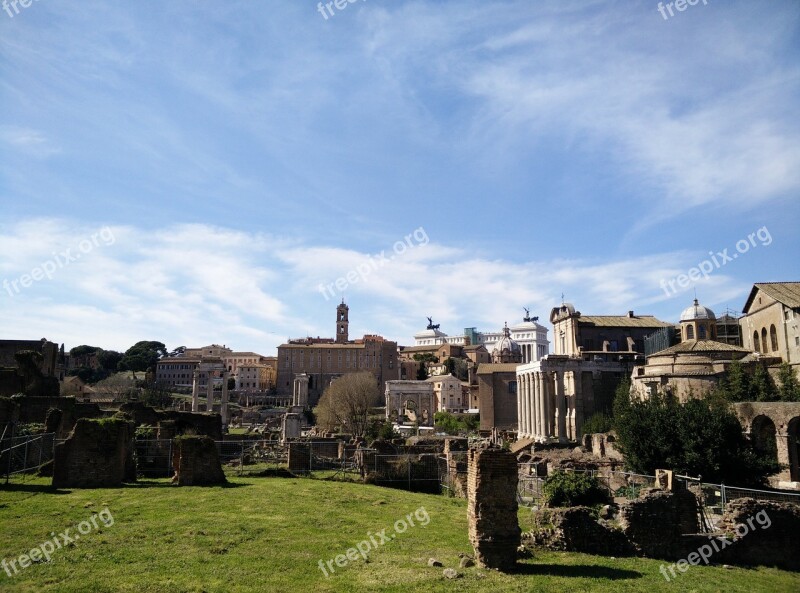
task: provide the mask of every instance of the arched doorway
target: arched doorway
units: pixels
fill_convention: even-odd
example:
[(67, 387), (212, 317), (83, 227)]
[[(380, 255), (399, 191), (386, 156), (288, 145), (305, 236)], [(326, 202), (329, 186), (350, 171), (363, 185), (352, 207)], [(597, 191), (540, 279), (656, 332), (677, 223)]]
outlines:
[(759, 452), (768, 456), (773, 460), (777, 462), (777, 452), (776, 429), (774, 422), (768, 417), (764, 415), (760, 415), (753, 419), (750, 432), (751, 440), (755, 449)]
[(800, 417), (795, 417), (788, 423), (787, 430), (789, 449), (789, 468), (791, 481), (800, 481)]

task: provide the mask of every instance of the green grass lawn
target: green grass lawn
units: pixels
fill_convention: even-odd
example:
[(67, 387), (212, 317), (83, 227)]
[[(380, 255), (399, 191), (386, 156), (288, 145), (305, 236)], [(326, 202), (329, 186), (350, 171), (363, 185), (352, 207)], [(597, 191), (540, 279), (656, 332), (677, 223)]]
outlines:
[[(203, 592), (335, 591), (418, 592), (428, 591), (487, 592), (665, 591), (795, 593), (800, 590), (800, 575), (767, 568), (694, 567), (670, 584), (659, 573), (660, 561), (632, 558), (613, 559), (581, 554), (539, 552), (512, 575), (475, 568), (462, 569), (459, 580), (444, 580), (441, 568), (427, 568), (427, 558), (436, 557), (447, 567), (458, 568), (458, 553), (472, 553), (467, 534), (466, 501), (446, 497), (411, 493), (360, 484), (303, 479), (233, 477), (228, 487), (199, 488), (173, 487), (166, 481), (149, 481), (119, 489), (51, 491), (48, 480), (35, 479), (0, 489), (0, 559), (16, 558), (68, 528), (72, 537), (76, 525), (108, 507), (114, 522), (110, 527), (95, 519), (98, 529), (86, 522), (80, 540), (54, 552), (50, 562), (37, 562), (12, 577), (0, 571), (1, 592)], [(369, 552), (367, 562), (360, 557), (326, 578), (317, 562), (333, 559), (372, 535), (378, 543), (382, 528), (391, 535), (394, 523), (410, 514), (417, 524)], [(527, 510), (520, 511), (524, 529)]]

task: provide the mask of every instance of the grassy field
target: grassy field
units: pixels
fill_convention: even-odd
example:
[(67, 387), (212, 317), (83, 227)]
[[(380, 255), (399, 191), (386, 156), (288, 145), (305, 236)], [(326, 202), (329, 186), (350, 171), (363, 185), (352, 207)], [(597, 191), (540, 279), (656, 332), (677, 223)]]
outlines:
[[(80, 535), (80, 539), (52, 552), (50, 562), (39, 561), (10, 577), (0, 570), (0, 592), (204, 592), (213, 593), (291, 591), (333, 592), (366, 591), (374, 592), (429, 591), (488, 592), (665, 591), (795, 593), (800, 590), (800, 575), (767, 568), (693, 567), (670, 584), (659, 574), (660, 561), (631, 558), (616, 559), (578, 554), (541, 552), (521, 563), (516, 575), (473, 568), (461, 569), (459, 580), (443, 579), (442, 568), (427, 568), (427, 559), (433, 557), (458, 570), (459, 553), (472, 553), (467, 536), (466, 503), (461, 500), (357, 484), (307, 479), (265, 478), (232, 478), (230, 486), (209, 488), (177, 488), (164, 481), (147, 481), (121, 489), (51, 491), (48, 480), (35, 479), (0, 489), (0, 559), (13, 560), (44, 542), (69, 529), (67, 536)], [(365, 559), (349, 560), (326, 577), (319, 565), (371, 538), (378, 544)], [(396, 521), (415, 522), (402, 533), (395, 533)], [(380, 543), (382, 529), (388, 543)], [(522, 526), (528, 511), (521, 511)]]

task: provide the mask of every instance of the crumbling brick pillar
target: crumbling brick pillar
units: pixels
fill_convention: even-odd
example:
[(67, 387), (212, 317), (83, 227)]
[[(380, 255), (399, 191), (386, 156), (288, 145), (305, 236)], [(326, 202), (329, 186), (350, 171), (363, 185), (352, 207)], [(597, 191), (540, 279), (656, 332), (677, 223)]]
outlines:
[(510, 571), (515, 567), (521, 532), (518, 522), (517, 486), (518, 480), (517, 460), (511, 452), (494, 448), (478, 450), (474, 448), (468, 452), (468, 507), (469, 537), (474, 549), (478, 565), (482, 567)]
[(136, 481), (136, 470), (133, 453), (134, 424), (119, 418), (109, 418), (100, 420), (78, 419), (67, 440), (55, 446), (53, 472), (53, 486), (58, 488), (71, 487), (87, 488), (104, 487), (116, 487), (127, 481)]
[(205, 485), (225, 484), (227, 481), (221, 465), (218, 452), (215, 443), (209, 436), (182, 436), (175, 439), (173, 443), (173, 467), (176, 473), (174, 480), (180, 486)]

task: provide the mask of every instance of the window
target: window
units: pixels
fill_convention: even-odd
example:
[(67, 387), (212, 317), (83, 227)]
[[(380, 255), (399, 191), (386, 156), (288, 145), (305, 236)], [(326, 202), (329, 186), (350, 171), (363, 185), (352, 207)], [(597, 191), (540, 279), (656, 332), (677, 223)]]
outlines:
[(705, 324), (700, 324), (698, 327), (698, 338), (701, 339), (706, 339), (706, 328)]
[(753, 339), (753, 346), (755, 351), (757, 352), (761, 352), (761, 351), (758, 332), (754, 330)]
[(686, 339), (689, 340), (694, 339), (694, 328), (692, 325), (688, 325), (686, 329)]
[(761, 337), (761, 343), (763, 348), (763, 352), (767, 353), (769, 351), (767, 339), (767, 333), (766, 328), (762, 328)]
[(517, 393), (517, 381), (510, 381), (508, 385), (508, 393), (514, 395), (518, 394)]
[(778, 350), (778, 341), (776, 327), (773, 323), (770, 328), (770, 337), (771, 347), (772, 351), (777, 352)]

